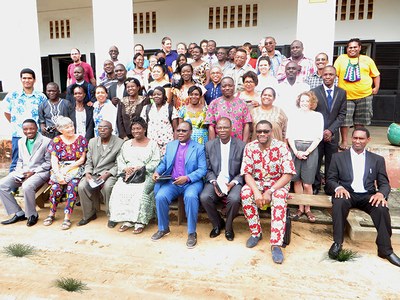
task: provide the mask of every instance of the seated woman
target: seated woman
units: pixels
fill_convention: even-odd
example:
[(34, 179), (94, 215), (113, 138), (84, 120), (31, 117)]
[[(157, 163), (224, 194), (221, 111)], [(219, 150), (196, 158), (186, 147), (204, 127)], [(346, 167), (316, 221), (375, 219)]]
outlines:
[(153, 96), (154, 104), (152, 102), (144, 107), (141, 113), (141, 117), (148, 123), (147, 137), (157, 142), (160, 149), (161, 156), (165, 155), (166, 144), (174, 139), (174, 131), (177, 126), (178, 122), (178, 114), (176, 109), (171, 103), (167, 103), (167, 98), (165, 89), (162, 87), (155, 87), (153, 92)]
[(64, 210), (64, 220), (61, 227), (64, 230), (70, 229), (71, 223), (70, 219), (76, 200), (79, 182), (84, 172), (84, 166), (88, 144), (87, 140), (83, 136), (75, 134), (75, 129), (72, 120), (66, 117), (59, 117), (56, 123), (56, 129), (62, 134), (50, 141), (47, 151), (51, 154), (51, 174), (49, 184), (51, 184), (50, 197), (50, 211), (49, 215), (44, 221), (44, 225), (48, 226), (52, 224), (55, 218), (57, 206), (64, 194), (67, 196), (67, 203)]
[[(318, 101), (313, 91), (301, 93), (297, 99), (296, 104), (299, 110), (292, 114), (288, 122), (287, 138), (292, 151), (296, 172), (292, 179), (294, 183), (294, 189), (295, 193), (306, 194), (313, 194), (312, 184), (313, 184), (318, 165), (318, 145), (322, 139), (324, 127), (324, 123), (322, 114), (314, 111), (317, 106)], [(310, 222), (315, 222), (315, 217), (312, 213), (309, 206), (300, 205), (294, 219), (299, 219), (305, 213)]]
[(131, 122), (134, 117), (139, 117), (144, 106), (150, 103), (149, 99), (138, 95), (141, 88), (140, 81), (136, 78), (127, 78), (124, 83), (126, 91), (128, 96), (122, 98), (121, 102), (118, 106), (117, 117), (117, 125), (119, 137), (125, 140), (132, 138), (131, 129)]
[[(179, 81), (176, 86), (172, 88), (173, 101), (175, 108), (179, 110), (183, 107), (189, 104), (189, 98), (188, 91), (190, 87), (195, 86), (199, 86), (202, 91), (203, 95), (206, 91), (205, 87), (194, 81), (193, 76), (193, 67), (189, 64), (183, 64), (180, 68), (180, 75), (181, 77)], [(203, 103), (205, 102), (203, 97), (199, 100)]]
[(113, 135), (117, 135), (116, 129), (117, 109), (112, 102), (108, 98), (108, 94), (107, 90), (104, 86), (100, 85), (95, 87), (95, 96), (97, 101), (94, 103), (93, 108), (94, 109), (93, 114), (95, 137), (99, 136), (98, 127), (101, 121), (104, 120), (110, 121), (114, 129)]
[(93, 106), (89, 106), (85, 105), (84, 100), (86, 96), (85, 90), (82, 86), (78, 86), (73, 89), (74, 106), (70, 115), (71, 119), (74, 124), (76, 134), (84, 136), (88, 141), (94, 137), (94, 129), (93, 110)]
[(258, 122), (262, 120), (267, 120), (273, 125), (272, 130), (272, 138), (285, 142), (287, 126), (288, 119), (286, 115), (282, 109), (278, 107), (273, 105), (276, 97), (276, 91), (271, 87), (267, 87), (262, 91), (261, 96), (261, 106), (254, 108), (252, 112), (253, 124), (253, 129), (252, 140), (256, 140), (257, 136), (255, 131), (255, 127)]
[(205, 119), (206, 117), (207, 107), (201, 99), (202, 95), (202, 91), (200, 87), (194, 85), (190, 87), (188, 91), (189, 97), (189, 104), (181, 108), (178, 113), (179, 117), (179, 123), (186, 121), (192, 123), (192, 132), (191, 139), (195, 141), (200, 144), (205, 144), (208, 140), (208, 125), (204, 124)]
[(147, 124), (143, 118), (139, 117), (135, 117), (132, 121), (131, 131), (133, 138), (124, 143), (117, 159), (118, 174), (123, 173), (127, 179), (135, 171), (144, 166), (146, 167), (146, 174), (144, 183), (125, 183), (120, 177), (114, 186), (111, 194), (109, 206), (110, 210), (110, 221), (115, 222), (124, 222), (119, 229), (120, 233), (134, 227), (133, 233), (138, 234), (142, 232), (151, 219), (155, 217), (154, 183), (152, 179), (152, 175), (160, 160), (160, 155), (158, 146), (156, 142), (146, 137)]
[(251, 71), (248, 71), (242, 75), (243, 80), (244, 90), (241, 92), (237, 92), (237, 97), (238, 97), (244, 101), (245, 101), (250, 111), (251, 112), (254, 108), (259, 106), (260, 104), (260, 98), (259, 94), (255, 91), (255, 87), (257, 86), (258, 82), (258, 78), (255, 72)]

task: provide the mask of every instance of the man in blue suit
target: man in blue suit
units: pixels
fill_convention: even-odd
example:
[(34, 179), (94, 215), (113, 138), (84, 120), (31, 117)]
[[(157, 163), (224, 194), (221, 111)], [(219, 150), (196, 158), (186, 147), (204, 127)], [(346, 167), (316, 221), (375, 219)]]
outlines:
[(176, 130), (178, 139), (167, 144), (166, 153), (153, 175), (153, 180), (157, 182), (155, 189), (155, 194), (158, 223), (158, 231), (150, 238), (155, 242), (170, 233), (169, 224), (169, 206), (172, 200), (181, 195), (184, 195), (184, 200), (185, 210), (188, 222), (188, 238), (186, 244), (188, 248), (194, 248), (197, 243), (197, 237), (196, 228), (199, 204), (199, 195), (203, 188), (203, 178), (206, 174), (207, 170), (206, 160), (204, 146), (197, 143), (191, 139), (192, 129), (192, 125), (187, 122), (181, 122)]

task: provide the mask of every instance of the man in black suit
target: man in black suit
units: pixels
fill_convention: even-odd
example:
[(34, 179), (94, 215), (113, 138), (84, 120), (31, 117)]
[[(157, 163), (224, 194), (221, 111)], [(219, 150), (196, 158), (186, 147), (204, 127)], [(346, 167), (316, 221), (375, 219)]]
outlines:
[[(327, 179), (327, 191), (332, 194), (333, 214), (333, 235), (334, 241), (328, 253), (331, 258), (335, 259), (341, 250), (342, 246), (346, 219), (350, 208), (359, 208), (370, 215), (377, 230), (377, 234), (376, 243), (378, 247), (378, 256), (386, 259), (393, 264), (400, 267), (400, 259), (393, 251), (390, 238), (392, 233), (390, 216), (387, 201), (390, 191), (390, 187), (385, 165), (385, 161), (383, 157), (365, 150), (366, 146), (370, 140), (370, 134), (367, 128), (361, 127), (354, 130), (352, 136), (352, 147), (348, 150), (333, 155)], [(375, 181), (378, 189), (376, 190)]]
[[(238, 212), (241, 202), (240, 193), (243, 183), (243, 178), (240, 174), (241, 165), (245, 143), (239, 139), (231, 137), (232, 123), (230, 119), (223, 117), (217, 121), (216, 127), (218, 134), (218, 138), (211, 140), (206, 143), (206, 156), (207, 168), (206, 183), (200, 196), (200, 200), (212, 223), (213, 227), (209, 237), (214, 238), (220, 235), (222, 229), (225, 228), (225, 236), (228, 241), (233, 241), (234, 237), (234, 233), (232, 223)], [(219, 214), (216, 207), (216, 203), (222, 200), (225, 196), (227, 200), (227, 211), (226, 224)]]
[(116, 107), (123, 97), (128, 96), (125, 86), (125, 82), (127, 73), (127, 71), (124, 65), (122, 64), (117, 64), (114, 69), (115, 74), (117, 81), (118, 82), (113, 83), (108, 89), (108, 97), (112, 102)]
[(323, 156), (325, 156), (325, 170), (324, 174), (326, 179), (330, 164), (332, 155), (338, 151), (339, 137), (339, 129), (345, 118), (347, 109), (346, 104), (347, 99), (346, 96), (346, 91), (334, 85), (336, 74), (336, 69), (332, 66), (326, 66), (324, 69), (322, 74), (323, 84), (311, 90), (315, 93), (318, 100), (317, 106), (315, 110), (323, 115), (324, 121), (324, 126), (323, 139), (318, 146), (318, 153), (319, 155), (317, 172), (313, 186), (313, 193), (317, 195), (321, 187), (321, 175), (320, 170)]

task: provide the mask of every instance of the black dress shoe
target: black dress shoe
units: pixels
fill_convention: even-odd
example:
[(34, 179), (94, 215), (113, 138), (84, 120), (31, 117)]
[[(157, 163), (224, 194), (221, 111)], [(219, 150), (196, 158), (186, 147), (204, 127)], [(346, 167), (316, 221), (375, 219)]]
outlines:
[(34, 215), (33, 215), (29, 217), (27, 222), (27, 226), (30, 227), (36, 224), (37, 223), (39, 218), (37, 214), (36, 216)]
[(210, 234), (210, 238), (214, 238), (220, 235), (221, 233), (221, 228), (219, 227), (215, 227), (211, 230)]
[(119, 223), (109, 220), (107, 224), (108, 228), (113, 228)]
[(228, 241), (233, 241), (234, 239), (234, 232), (232, 231), (226, 231), (225, 234), (225, 236)]
[(342, 245), (338, 243), (333, 243), (330, 248), (328, 252), (328, 254), (331, 259), (335, 259), (337, 258), (339, 254), (342, 249)]
[(6, 225), (12, 224), (17, 222), (27, 220), (27, 217), (26, 219), (25, 215), (20, 216), (14, 215), (13, 217), (9, 219), (2, 222), (1, 223), (1, 224)]
[(90, 218), (86, 219), (81, 219), (77, 224), (77, 226), (82, 226), (87, 224), (91, 221), (97, 219), (97, 215), (95, 214), (93, 214)]
[(392, 254), (388, 255), (382, 255), (378, 254), (379, 257), (386, 259), (391, 263), (396, 266), (400, 267), (400, 258), (393, 252)]

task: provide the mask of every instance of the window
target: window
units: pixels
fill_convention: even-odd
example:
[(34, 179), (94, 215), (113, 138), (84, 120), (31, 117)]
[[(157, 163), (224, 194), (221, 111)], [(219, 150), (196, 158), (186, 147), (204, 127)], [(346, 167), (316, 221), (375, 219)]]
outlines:
[(336, 15), (335, 19), (340, 21), (357, 20), (372, 19), (373, 15), (373, 0), (336, 0)]
[(49, 31), (50, 39), (59, 39), (70, 38), (70, 20), (66, 19), (68, 20), (59, 20), (49, 21)]
[(231, 28), (250, 27), (257, 27), (258, 11), (258, 4), (245, 4), (245, 5), (209, 7), (209, 11), (208, 28), (211, 29)]
[(156, 33), (156, 12), (154, 11), (152, 12), (146, 12), (134, 13), (133, 16), (133, 24), (134, 34), (141, 34)]

